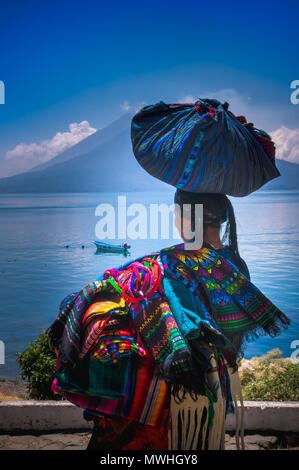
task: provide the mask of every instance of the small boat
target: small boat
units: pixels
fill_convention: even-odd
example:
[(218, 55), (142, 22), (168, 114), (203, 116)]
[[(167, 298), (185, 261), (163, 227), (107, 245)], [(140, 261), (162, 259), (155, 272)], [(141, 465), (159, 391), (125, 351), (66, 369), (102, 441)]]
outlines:
[(118, 253), (126, 253), (130, 247), (131, 246), (126, 243), (121, 244), (123, 245), (115, 245), (98, 241), (94, 241), (95, 245), (96, 245), (97, 251), (109, 252)]

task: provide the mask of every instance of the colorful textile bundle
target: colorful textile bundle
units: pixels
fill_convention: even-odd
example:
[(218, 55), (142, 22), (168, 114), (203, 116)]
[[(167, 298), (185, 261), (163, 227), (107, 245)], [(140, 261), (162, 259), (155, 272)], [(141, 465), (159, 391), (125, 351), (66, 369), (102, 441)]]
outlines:
[[(111, 283), (107, 281), (96, 281), (89, 284), (78, 293), (74, 293), (67, 297), (61, 302), (58, 316), (55, 321), (48, 330), (49, 341), (51, 348), (59, 350), (60, 356), (60, 368), (66, 370), (76, 364), (82, 351), (82, 346), (84, 339), (83, 318), (88, 308), (94, 301), (98, 299), (99, 295), (104, 295), (110, 297), (115, 295), (115, 289)], [(105, 326), (109, 316), (100, 320), (104, 323), (99, 324), (101, 329)]]
[(112, 399), (119, 399), (125, 395), (128, 385), (130, 358), (126, 357), (120, 359), (115, 363), (108, 365), (97, 359), (92, 357), (91, 353), (88, 353), (71, 368), (66, 369), (60, 367), (60, 356), (58, 355), (57, 371), (56, 372), (57, 385), (62, 391), (74, 393), (78, 395), (95, 396)]
[(114, 302), (110, 300), (109, 301), (95, 302), (89, 307), (84, 316), (82, 322), (82, 326), (85, 330), (82, 348), (79, 354), (79, 359), (83, 359), (84, 355), (94, 348), (103, 332), (120, 325), (123, 322), (124, 316), (128, 316), (128, 310), (122, 297), (119, 302)]
[(118, 287), (122, 293), (122, 298), (129, 303), (135, 303), (150, 297), (158, 288), (161, 282), (161, 267), (155, 259), (144, 257), (141, 262), (133, 261), (125, 270), (119, 271), (115, 269), (111, 270), (107, 270), (104, 274), (104, 280), (111, 280), (111, 276), (115, 280)]
[(190, 351), (181, 334), (164, 294), (163, 288), (161, 288), (161, 278), (163, 270), (162, 264), (158, 262), (158, 259), (146, 257), (139, 261), (135, 261), (131, 263), (125, 268), (121, 270), (109, 270), (104, 273), (104, 279), (108, 280), (111, 275), (122, 292), (123, 297), (130, 303), (130, 313), (136, 329), (150, 353), (159, 366), (162, 375), (167, 382), (175, 379), (177, 383), (181, 383), (182, 375), (185, 376), (189, 369), (190, 355)]
[[(170, 447), (175, 449), (178, 444), (181, 428), (191, 430), (183, 446), (192, 446), (199, 431), (195, 425), (202, 419), (203, 427), (200, 431), (209, 448), (216, 448), (223, 439), (224, 422), (226, 414), (233, 411), (236, 398), (232, 383), (239, 385), (235, 373), (230, 375), (229, 370), (236, 371), (245, 338), (265, 333), (275, 336), (279, 331), (279, 324), (286, 328), (290, 320), (266, 298), (234, 264), (225, 250), (214, 250), (206, 247), (196, 251), (185, 251), (182, 243), (105, 272), (103, 279), (90, 284), (77, 294), (71, 294), (62, 302), (59, 314), (49, 331), (52, 346), (54, 341), (58, 351), (58, 359), (56, 376), (52, 389), (77, 405), (89, 410), (97, 421), (103, 416), (132, 421), (145, 425), (156, 426), (163, 422), (171, 421)], [(204, 442), (195, 445), (205, 446)]]
[[(98, 360), (79, 362), (75, 369), (69, 370), (67, 375), (60, 372), (59, 361), (58, 357), (56, 377), (52, 385), (53, 392), (61, 395), (76, 405), (89, 410), (95, 416), (107, 416), (123, 418), (152, 426), (157, 426), (167, 418), (169, 410), (169, 390), (158, 371), (153, 359), (148, 353), (136, 360), (132, 358), (125, 358), (125, 374), (119, 375), (124, 369), (124, 362), (120, 367), (115, 364), (111, 365), (103, 364)], [(113, 375), (115, 382), (119, 380), (123, 382), (118, 390), (118, 394), (116, 397), (116, 386), (111, 387), (111, 379)], [(96, 379), (94, 384), (85, 379), (87, 374)], [(110, 382), (106, 383), (106, 370), (110, 375)], [(91, 369), (88, 373), (86, 368)]]
[(135, 342), (132, 336), (133, 333), (130, 328), (126, 329), (115, 331), (111, 331), (110, 335), (106, 333), (99, 338), (95, 349), (92, 354), (92, 358), (96, 358), (100, 360), (104, 363), (109, 364), (115, 363), (122, 357), (129, 356), (134, 353), (140, 356), (144, 356), (145, 352), (144, 348), (137, 342)]
[[(167, 382), (186, 385), (186, 380), (191, 377), (192, 363), (189, 341), (203, 334), (219, 347), (231, 367), (236, 368), (236, 361), (240, 356), (243, 340), (266, 333), (274, 337), (279, 331), (279, 323), (285, 328), (289, 323), (287, 317), (264, 296), (237, 268), (234, 264), (215, 250), (204, 248), (196, 252), (186, 252), (181, 245), (160, 251), (160, 255), (151, 255), (156, 263), (146, 260), (147, 264), (156, 267), (151, 275), (160, 281), (162, 269), (157, 268), (163, 266), (163, 281), (158, 287), (158, 282), (149, 279), (149, 270), (144, 270), (142, 258), (115, 271), (113, 279), (123, 290), (133, 301), (129, 303), (130, 313), (135, 330), (140, 336), (145, 347), (156, 362), (162, 375)], [(71, 334), (82, 339), (82, 325), (79, 320), (84, 318), (84, 306), (78, 305), (78, 299), (84, 299), (87, 306), (97, 294), (109, 285), (116, 292), (114, 287), (108, 282), (111, 272), (106, 272), (104, 282), (99, 281), (94, 292), (87, 287), (66, 306), (65, 305), (50, 330), (50, 337), (53, 341), (53, 332), (65, 317), (65, 311), (70, 314), (64, 322), (65, 329), (61, 332), (61, 338), (57, 337), (61, 358), (65, 358), (69, 350), (74, 348)], [(89, 289), (88, 300), (83, 294)], [(71, 361), (68, 365), (73, 365), (76, 361)], [(153, 293), (153, 285), (157, 289)], [(147, 292), (151, 293), (148, 299)]]
[(144, 107), (133, 117), (131, 125), (131, 139), (135, 156), (140, 165), (151, 175), (175, 187), (189, 192), (212, 193), (222, 193), (234, 196), (245, 196), (258, 189), (269, 181), (281, 175), (274, 163), (274, 149), (269, 136), (254, 128), (248, 129), (234, 114), (228, 111), (228, 103), (221, 104), (218, 100), (200, 99), (194, 104), (166, 104), (162, 102)]

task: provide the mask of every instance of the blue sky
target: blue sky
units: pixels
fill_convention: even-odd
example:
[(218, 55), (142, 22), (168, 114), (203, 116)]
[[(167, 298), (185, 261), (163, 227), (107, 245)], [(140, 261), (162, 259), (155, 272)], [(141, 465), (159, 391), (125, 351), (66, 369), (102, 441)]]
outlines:
[[(0, 78), (5, 84), (5, 104), (0, 106), (0, 176), (6, 176), (8, 155), (11, 172), (19, 172), (21, 159), (26, 160), (32, 144), (39, 146), (45, 141), (50, 157), (63, 138), (69, 146), (75, 133), (90, 133), (105, 126), (129, 109), (133, 111), (142, 105), (158, 101), (175, 102), (179, 100), (213, 96), (230, 101), (233, 113), (247, 115), (257, 126), (269, 131), (279, 131), (277, 138), (280, 142), (282, 158), (289, 158), (281, 143), (287, 141), (295, 161), (299, 160), (299, 106), (290, 102), (290, 83), (299, 78), (298, 61), (298, 1), (273, 2), (254, 1), (246, 2), (154, 1), (150, 2), (54, 1), (13, 1), (1, 2), (0, 59)], [(24, 157), (14, 150), (20, 144), (26, 147)], [(31, 158), (31, 162), (43, 157), (39, 148)], [(73, 126), (74, 132), (68, 127), (73, 123), (83, 123), (80, 127)]]

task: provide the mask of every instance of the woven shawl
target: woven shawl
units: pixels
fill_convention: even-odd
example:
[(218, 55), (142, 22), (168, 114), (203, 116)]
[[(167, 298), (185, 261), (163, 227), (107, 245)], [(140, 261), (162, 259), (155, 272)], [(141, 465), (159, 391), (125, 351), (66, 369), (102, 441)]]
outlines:
[[(210, 330), (215, 333), (214, 340), (220, 332), (226, 340), (222, 345), (222, 349), (226, 354), (226, 358), (232, 367), (236, 358), (241, 356), (246, 341), (250, 341), (262, 335), (277, 336), (283, 328), (287, 328), (290, 322), (287, 316), (276, 307), (237, 267), (232, 261), (220, 254), (218, 250), (203, 248), (194, 252), (184, 250), (182, 244), (162, 251), (161, 255), (166, 277), (170, 282), (183, 307), (193, 305), (193, 313), (192, 317), (184, 315), (184, 309), (175, 308), (175, 303), (169, 298), (170, 304), (182, 333), (185, 338), (196, 336), (200, 320), (208, 321)], [(227, 346), (233, 344), (233, 348)]]

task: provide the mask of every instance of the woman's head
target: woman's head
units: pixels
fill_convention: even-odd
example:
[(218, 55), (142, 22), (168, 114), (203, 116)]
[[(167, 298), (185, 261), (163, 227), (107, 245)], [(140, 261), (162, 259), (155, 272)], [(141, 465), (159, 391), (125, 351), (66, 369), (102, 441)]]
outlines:
[[(238, 250), (236, 229), (236, 225), (233, 207), (230, 201), (226, 195), (217, 193), (193, 193), (177, 189), (175, 195), (174, 201), (176, 205), (176, 225), (180, 232), (186, 233), (185, 232), (184, 224), (190, 227), (193, 232), (195, 227), (196, 204), (202, 204), (203, 208), (203, 234), (209, 229), (207, 228), (212, 228), (220, 230), (221, 225), (225, 222), (227, 222), (226, 230), (223, 239), (228, 239), (228, 245), (239, 255)], [(186, 221), (183, 217), (185, 213), (189, 214)], [(185, 212), (182, 210), (185, 204)], [(186, 212), (186, 208), (191, 210), (187, 211)]]

